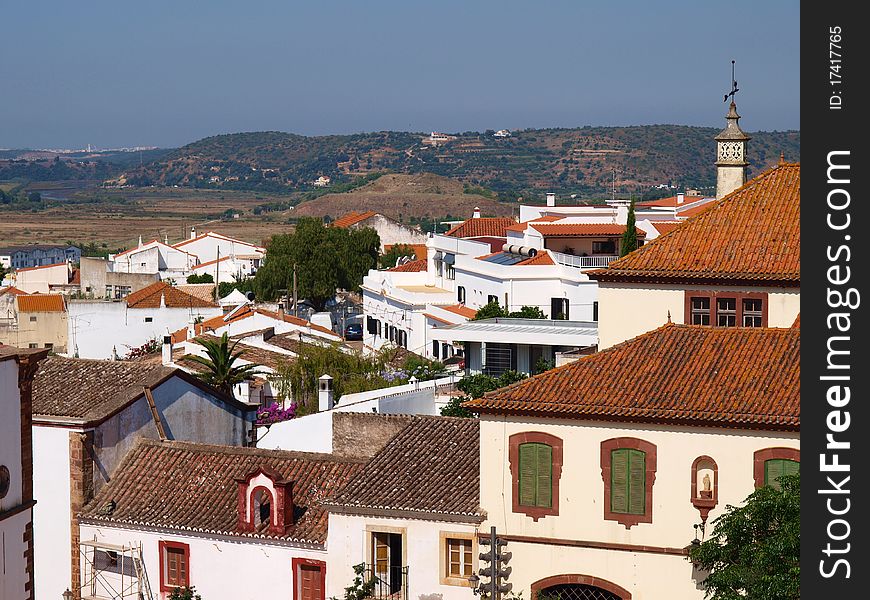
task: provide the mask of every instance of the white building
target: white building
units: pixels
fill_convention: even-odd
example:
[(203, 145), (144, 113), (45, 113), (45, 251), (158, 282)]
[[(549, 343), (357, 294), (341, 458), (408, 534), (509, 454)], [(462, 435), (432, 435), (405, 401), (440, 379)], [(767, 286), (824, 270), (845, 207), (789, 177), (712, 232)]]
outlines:
[(409, 226), (373, 211), (365, 211), (363, 212), (351, 212), (340, 217), (330, 223), (330, 227), (350, 228), (354, 229), (369, 228), (373, 229), (378, 233), (380, 241), (380, 250), (383, 254), (388, 246), (399, 245), (418, 246), (426, 244), (427, 235), (419, 229)]
[(201, 264), (218, 260), (222, 257), (230, 257), (236, 262), (240, 264), (244, 275), (250, 275), (256, 272), (266, 253), (266, 248), (239, 240), (211, 231), (198, 235), (192, 226), (190, 233), (190, 238), (172, 246), (177, 249), (197, 256)]
[(32, 380), (39, 361), (47, 356), (48, 350), (22, 350), (6, 346), (0, 346), (0, 541), (0, 597), (4, 600), (32, 600), (34, 596), (34, 567), (33, 509), (35, 502), (33, 483), (33, 465), (31, 425)]
[[(155, 362), (100, 361), (54, 357), (42, 362), (33, 384), (33, 409), (34, 494), (39, 501), (34, 511), (35, 536), (36, 586), (40, 597), (57, 598), (68, 588), (78, 596), (79, 560), (78, 515), (81, 510), (113, 477), (124, 456), (140, 438), (179, 440), (239, 446), (247, 445), (255, 414), (255, 407), (238, 402), (179, 369), (164, 367)], [(169, 487), (161, 487), (161, 494), (171, 494)]]
[(477, 420), (445, 417), (413, 417), (408, 425), (393, 438), (337, 496), (325, 503), (329, 511), (327, 593), (331, 597), (339, 597), (354, 575), (353, 565), (364, 564), (366, 577), (375, 577), (374, 598), (440, 598), (444, 600), (468, 600), (473, 597), (469, 577), (477, 571), (478, 527), (485, 515), (480, 506), (479, 467), (478, 455), (479, 437)]
[(53, 292), (69, 292), (71, 287), (78, 287), (72, 285), (73, 271), (70, 263), (64, 262), (62, 263), (18, 269), (14, 274), (13, 281), (15, 287), (29, 294), (38, 293), (45, 294)]
[(73, 300), (68, 303), (69, 325), (68, 354), (84, 358), (106, 359), (126, 356), (130, 350), (156, 340), (158, 344), (165, 334), (186, 326), (192, 322), (221, 315), (223, 311), (217, 304), (186, 293), (164, 282), (156, 282), (118, 301), (104, 300)]
[[(258, 600), (280, 590), (298, 600), (326, 600), (331, 568), (327, 568), (327, 515), (321, 501), (338, 491), (363, 468), (361, 459), (321, 454), (142, 440), (128, 455), (112, 480), (83, 511), (81, 518), (81, 592), (109, 598), (121, 582), (120, 568), (110, 560), (113, 551), (136, 559), (143, 567), (139, 577), (126, 580), (138, 587), (144, 580), (157, 597), (166, 597), (173, 588), (190, 585), (209, 600)], [(340, 595), (352, 580), (342, 581), (339, 592), (328, 595)], [(249, 571), (249, 576), (240, 576), (240, 569)]]
[(162, 279), (174, 278), (183, 279), (201, 260), (195, 255), (176, 248), (158, 240), (152, 240), (144, 244), (140, 238), (138, 247), (113, 255), (109, 255), (108, 272), (119, 273), (126, 273), (149, 274), (159, 273)]
[(800, 329), (738, 329), (669, 324), (626, 342), (465, 404), (480, 415), (481, 504), (487, 515), (480, 528), (496, 527), (514, 566), (508, 579), (515, 593), (532, 599), (540, 592), (614, 600), (657, 598), (702, 600), (704, 592), (699, 583), (705, 575), (694, 569), (685, 551), (692, 541), (710, 535), (713, 521), (730, 505), (739, 505), (758, 487), (777, 484), (779, 474), (796, 472), (800, 463)]

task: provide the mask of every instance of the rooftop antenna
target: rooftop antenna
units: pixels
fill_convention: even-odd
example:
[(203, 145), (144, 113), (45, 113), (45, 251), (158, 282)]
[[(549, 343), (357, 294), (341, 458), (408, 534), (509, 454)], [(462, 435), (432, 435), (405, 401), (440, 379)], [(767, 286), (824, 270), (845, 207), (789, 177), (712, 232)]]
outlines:
[(729, 95), (734, 103), (734, 97), (737, 91), (739, 91), (735, 77), (735, 60), (731, 60), (732, 66), (731, 90), (729, 93), (725, 94), (723, 102), (728, 101)]
[(616, 188), (616, 169), (612, 169), (612, 180), (611, 199), (611, 203), (615, 202)]

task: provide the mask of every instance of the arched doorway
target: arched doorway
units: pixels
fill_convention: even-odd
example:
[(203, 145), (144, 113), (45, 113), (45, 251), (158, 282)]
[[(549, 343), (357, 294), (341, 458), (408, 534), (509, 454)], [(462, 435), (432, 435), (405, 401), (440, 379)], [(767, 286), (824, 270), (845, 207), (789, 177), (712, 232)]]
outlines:
[(531, 600), (631, 600), (631, 593), (620, 586), (609, 581), (596, 577), (585, 575), (573, 574), (554, 576), (539, 580), (531, 585)]

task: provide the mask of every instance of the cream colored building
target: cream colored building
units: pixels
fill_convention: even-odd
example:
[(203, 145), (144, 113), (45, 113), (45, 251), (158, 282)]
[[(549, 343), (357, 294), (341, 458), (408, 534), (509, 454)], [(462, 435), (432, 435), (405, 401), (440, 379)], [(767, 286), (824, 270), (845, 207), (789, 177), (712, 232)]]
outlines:
[(0, 320), (0, 342), (22, 348), (46, 348), (57, 353), (67, 353), (68, 327), (68, 315), (65, 297), (59, 294), (22, 294), (14, 296), (12, 307), (11, 318)]
[(723, 327), (790, 327), (800, 311), (800, 165), (781, 162), (778, 166), (761, 174), (675, 229), (602, 269), (588, 274), (598, 281), (599, 305), (599, 347), (604, 349), (649, 331), (667, 322)]
[(495, 526), (510, 553), (512, 592), (534, 599), (539, 592), (562, 592), (564, 598), (591, 597), (609, 600), (703, 599), (703, 574), (688, 561), (686, 548), (697, 535), (701, 540), (712, 532), (712, 523), (728, 505), (740, 505), (755, 488), (772, 482), (777, 473), (794, 471), (800, 462), (799, 357), (800, 329), (713, 328), (670, 324), (623, 344), (465, 404), (480, 414), (481, 505), (487, 516), (480, 530)]

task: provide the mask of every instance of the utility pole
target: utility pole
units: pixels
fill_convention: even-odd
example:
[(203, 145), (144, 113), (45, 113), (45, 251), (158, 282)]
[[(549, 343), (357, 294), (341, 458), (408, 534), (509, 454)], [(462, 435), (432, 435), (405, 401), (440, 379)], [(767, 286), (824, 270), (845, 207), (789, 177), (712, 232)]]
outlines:
[(294, 316), (298, 317), (298, 306), (297, 283), (297, 272), (296, 265), (294, 262), (293, 269), (293, 306)]
[(215, 296), (218, 301), (220, 297), (219, 294), (219, 280), (220, 258), (220, 250), (218, 245), (217, 252), (217, 261), (215, 265)]

